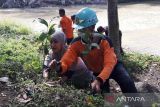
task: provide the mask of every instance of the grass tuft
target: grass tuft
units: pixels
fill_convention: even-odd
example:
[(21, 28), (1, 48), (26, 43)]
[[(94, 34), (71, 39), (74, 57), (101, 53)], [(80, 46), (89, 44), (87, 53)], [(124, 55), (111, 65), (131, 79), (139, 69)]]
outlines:
[(18, 24), (12, 21), (8, 20), (2, 20), (4, 21), (0, 21), (0, 35), (6, 37), (15, 37), (17, 35), (27, 35), (31, 34), (32, 30), (31, 32), (31, 29), (26, 26), (22, 24)]

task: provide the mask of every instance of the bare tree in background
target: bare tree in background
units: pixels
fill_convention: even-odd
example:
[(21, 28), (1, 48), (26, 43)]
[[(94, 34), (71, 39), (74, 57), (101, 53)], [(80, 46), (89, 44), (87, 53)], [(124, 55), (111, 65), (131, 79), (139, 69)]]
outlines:
[(114, 49), (115, 47), (115, 52), (119, 60), (121, 60), (122, 57), (120, 51), (120, 47), (119, 32), (119, 27), (118, 12), (117, 6), (118, 4), (118, 0), (108, 0), (108, 20), (109, 32), (109, 36), (111, 39), (113, 43)]

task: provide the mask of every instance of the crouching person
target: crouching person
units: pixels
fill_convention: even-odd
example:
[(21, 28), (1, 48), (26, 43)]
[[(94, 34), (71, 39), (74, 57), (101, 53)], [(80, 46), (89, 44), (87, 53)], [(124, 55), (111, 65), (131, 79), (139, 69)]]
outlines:
[[(50, 68), (50, 64), (51, 64), (53, 60), (60, 61), (67, 49), (67, 46), (65, 42), (66, 41), (65, 36), (65, 34), (61, 31), (57, 31), (52, 35), (50, 43), (51, 49), (49, 52), (49, 53), (45, 58), (43, 69), (43, 77), (45, 78), (49, 78), (51, 71), (54, 71), (55, 69)], [(67, 71), (62, 77), (64, 79), (70, 79), (73, 84), (74, 85), (79, 88), (87, 88), (85, 87), (89, 86), (90, 81), (92, 80), (92, 76), (91, 72), (89, 72), (87, 68), (81, 58), (79, 57), (80, 58), (76, 58), (76, 59), (71, 66)], [(85, 77), (85, 79), (82, 78)]]
[[(84, 62), (89, 70), (92, 71), (96, 78), (91, 84), (92, 89), (96, 92), (100, 92), (100, 90), (104, 90), (109, 91), (108, 80), (109, 78), (113, 78), (120, 86), (123, 93), (137, 93), (137, 89), (136, 88), (133, 80), (131, 79), (123, 65), (123, 64), (117, 61), (116, 54), (114, 53), (114, 49), (112, 45), (110, 40), (105, 36), (101, 36), (100, 34), (95, 33), (94, 28), (95, 30), (95, 26), (98, 21), (96, 14), (92, 9), (88, 8), (83, 8), (76, 14), (75, 19), (75, 26), (73, 27), (79, 31), (78, 36), (78, 37), (74, 39), (62, 58), (58, 63), (56, 60), (52, 60), (51, 64), (50, 62), (50, 66), (53, 70), (53, 68), (57, 68), (56, 71), (58, 74), (63, 75), (68, 72), (68, 71), (72, 65), (77, 59), (79, 57), (81, 57)], [(84, 76), (84, 78), (82, 80), (86, 78)]]

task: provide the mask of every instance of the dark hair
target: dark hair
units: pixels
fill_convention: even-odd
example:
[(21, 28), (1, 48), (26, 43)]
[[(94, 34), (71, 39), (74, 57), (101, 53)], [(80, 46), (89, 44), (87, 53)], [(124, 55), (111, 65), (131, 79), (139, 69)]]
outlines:
[(105, 32), (105, 29), (101, 26), (99, 26), (97, 29), (98, 34), (99, 33), (101, 33)]
[(71, 18), (74, 22), (75, 19), (75, 16), (77, 15), (72, 15)]
[(76, 15), (75, 14), (71, 16), (71, 19), (74, 25), (75, 22), (75, 19)]
[(60, 8), (59, 10), (59, 14), (60, 13), (64, 15), (65, 14), (65, 10), (62, 8)]

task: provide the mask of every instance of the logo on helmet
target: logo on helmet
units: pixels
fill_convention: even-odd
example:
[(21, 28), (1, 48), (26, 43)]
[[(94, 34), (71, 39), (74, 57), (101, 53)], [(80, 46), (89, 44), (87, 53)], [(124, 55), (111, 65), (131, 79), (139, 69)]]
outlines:
[(78, 18), (75, 19), (75, 24), (79, 24), (84, 22), (86, 20), (81, 20)]
[(82, 29), (96, 24), (98, 21), (97, 17), (96, 12), (89, 8), (84, 8), (82, 9), (76, 14), (75, 19), (75, 27), (74, 28), (78, 29)]

